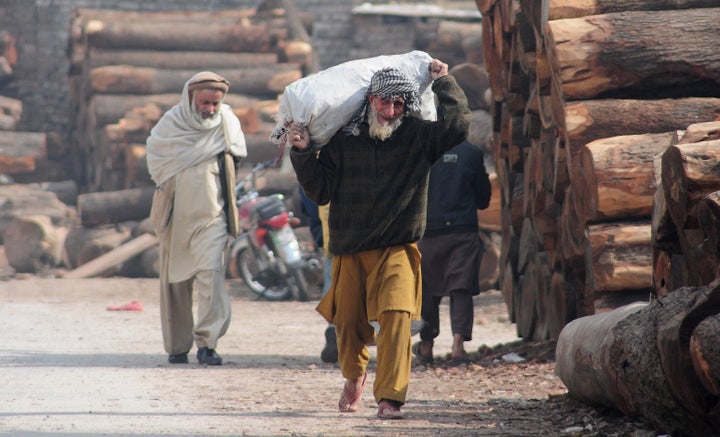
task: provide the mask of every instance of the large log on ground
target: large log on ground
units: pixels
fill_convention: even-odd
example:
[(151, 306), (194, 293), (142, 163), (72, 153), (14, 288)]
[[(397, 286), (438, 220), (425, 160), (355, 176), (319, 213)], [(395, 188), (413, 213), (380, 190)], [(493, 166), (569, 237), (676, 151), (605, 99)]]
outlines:
[(45, 133), (26, 132), (3, 132), (0, 136), (0, 173), (5, 174), (13, 174), (33, 171), (36, 166), (36, 161), (47, 156), (46, 143), (46, 137)]
[(78, 212), (81, 222), (85, 226), (92, 226), (136, 220), (141, 220), (149, 216), (152, 202), (154, 187), (142, 187), (115, 191), (86, 193), (78, 196)]
[[(622, 93), (625, 97), (644, 96), (651, 98), (664, 97), (679, 97), (688, 94), (688, 90), (717, 89), (720, 82), (720, 59), (714, 48), (720, 34), (720, 29), (715, 25), (720, 19), (720, 8), (657, 11), (624, 12), (548, 21), (545, 38), (552, 42), (546, 45), (548, 52), (557, 63), (553, 70), (558, 76), (557, 83), (562, 84), (562, 93), (566, 99), (590, 99), (613, 92)], [(684, 23), (680, 26), (673, 28), (673, 38), (667, 38), (668, 23)]]
[(5, 228), (3, 232), (3, 243), (9, 264), (19, 273), (38, 273), (48, 269), (57, 267), (62, 263), (64, 242), (67, 232), (67, 228), (54, 226), (50, 217), (41, 215), (15, 217)]
[(109, 271), (115, 271), (119, 270), (125, 261), (157, 244), (159, 239), (154, 235), (150, 234), (143, 234), (97, 257), (75, 269), (64, 274), (63, 278), (87, 278), (105, 274)]
[(556, 354), (556, 372), (568, 389), (569, 395), (589, 403), (614, 408), (628, 415), (638, 416), (659, 430), (687, 435), (716, 435), (720, 425), (718, 398), (705, 389), (693, 367), (690, 356), (690, 335), (709, 335), (702, 341), (717, 342), (717, 332), (694, 330), (705, 319), (720, 313), (720, 286), (716, 282), (706, 287), (684, 287), (648, 304), (634, 304), (609, 312), (577, 319), (565, 326), (558, 340)]
[(716, 315), (706, 318), (696, 326), (690, 338), (690, 354), (695, 372), (706, 391), (714, 396), (720, 396), (720, 342), (717, 341), (717, 333), (720, 332), (720, 315)]
[[(157, 94), (178, 92), (182, 89), (185, 82), (198, 71), (192, 70), (167, 70), (129, 66), (109, 66), (96, 68), (91, 71), (90, 78), (94, 92), (113, 94)], [(262, 97), (275, 96), (283, 91), (286, 86), (302, 77), (302, 73), (297, 64), (276, 64), (272, 66), (228, 70), (219, 68), (216, 72), (228, 80), (234, 93)]]

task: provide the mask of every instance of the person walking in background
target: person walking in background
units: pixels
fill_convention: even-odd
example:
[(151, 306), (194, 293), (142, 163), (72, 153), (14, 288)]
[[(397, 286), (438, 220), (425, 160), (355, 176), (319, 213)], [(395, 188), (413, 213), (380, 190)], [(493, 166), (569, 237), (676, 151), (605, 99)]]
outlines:
[[(292, 122), (288, 136), (291, 160), (299, 181), (309, 198), (319, 205), (329, 204), (330, 251), (333, 255), (331, 287), (316, 308), (327, 321), (336, 325), (339, 363), (345, 382), (338, 405), (341, 412), (355, 412), (361, 407), (370, 356), (367, 346), (375, 342), (377, 349), (377, 367), (373, 389), (378, 408), (377, 417), (383, 419), (401, 418), (410, 379), (412, 355), (411, 348), (411, 320), (420, 318), (421, 288), (420, 254), (416, 244), (424, 232), (427, 195), (427, 183), (430, 167), (445, 151), (466, 139), (471, 116), (465, 95), (453, 77), (448, 76), (448, 65), (434, 58), (429, 65), (433, 91), (438, 98), (437, 121), (429, 121), (405, 115), (420, 108), (418, 83), (393, 67), (378, 70), (371, 78), (363, 105), (350, 123), (335, 134), (328, 144), (318, 149), (312, 146), (308, 128)], [(369, 322), (379, 322), (378, 334)]]
[(432, 166), (428, 191), (427, 224), (424, 236), (418, 244), (422, 257), (422, 319), (426, 324), (420, 332), (421, 341), (414, 343), (412, 349), (414, 354), (421, 363), (427, 364), (433, 361), (433, 341), (440, 334), (439, 307), (442, 297), (449, 296), (452, 339), (451, 359), (456, 365), (467, 362), (468, 356), (463, 343), (471, 340), (474, 317), (473, 296), (479, 294), (479, 270), (483, 247), (478, 228), (477, 211), (488, 207), (491, 195), (490, 180), (485, 168), (483, 151), (478, 147), (466, 141), (449, 150)]
[[(188, 363), (188, 354), (194, 343), (198, 346), (197, 361), (205, 365), (221, 365), (222, 359), (215, 350), (219, 339), (227, 331), (231, 317), (230, 301), (225, 286), (225, 262), (229, 225), (227, 210), (230, 203), (234, 202), (234, 186), (227, 186), (224, 172), (235, 175), (234, 162), (247, 155), (245, 140), (239, 120), (223, 100), (229, 89), (229, 82), (213, 72), (199, 72), (185, 83), (180, 102), (165, 113), (151, 132), (147, 142), (147, 163), (152, 179), (157, 186), (153, 198), (151, 217), (160, 241), (160, 310), (164, 345), (170, 363)], [(197, 296), (197, 318), (193, 318), (193, 290)], [(230, 153), (233, 159), (227, 162), (224, 153)]]

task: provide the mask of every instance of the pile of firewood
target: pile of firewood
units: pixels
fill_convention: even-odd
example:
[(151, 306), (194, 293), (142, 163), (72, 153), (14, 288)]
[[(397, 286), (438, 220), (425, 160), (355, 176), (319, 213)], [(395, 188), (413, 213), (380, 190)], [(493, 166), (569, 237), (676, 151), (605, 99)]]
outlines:
[(42, 159), (46, 156), (46, 135), (42, 133), (16, 131), (23, 112), (22, 101), (12, 97), (9, 89), (14, 77), (14, 68), (18, 59), (18, 55), (15, 44), (15, 37), (8, 32), (0, 30), (0, 132), (0, 174), (10, 176), (20, 173), (34, 171), (37, 160)]
[(643, 1), (598, 2), (506, 0), (475, 1), (483, 14), (485, 57), (494, 95), (494, 155), (502, 193), (502, 289), (521, 336), (535, 339), (558, 338), (556, 371), (572, 396), (595, 405), (605, 405), (642, 419), (664, 432), (715, 436), (720, 425), (718, 331), (720, 316), (720, 144), (720, 66), (715, 49), (718, 31), (708, 32), (720, 18), (717, 1), (669, 2)]
[[(548, 3), (522, 0), (475, 0), (483, 18), (483, 44), (494, 100), (494, 156), (502, 197), (502, 219), (501, 288), (520, 336), (527, 338), (556, 338), (566, 323), (580, 316), (611, 309), (639, 299), (647, 300), (654, 292), (652, 228), (653, 200), (658, 186), (661, 156), (677, 133), (696, 123), (716, 120), (720, 111), (720, 64), (714, 56), (717, 32), (704, 32), (720, 18), (717, 2), (697, 1), (679, 10), (677, 5), (647, 1), (579, 4), (569, 0)], [(669, 33), (668, 23), (682, 23)]]
[(248, 144), (249, 160), (256, 162), (271, 158), (276, 150), (269, 140), (280, 94), (286, 85), (313, 71), (315, 58), (307, 31), (312, 19), (296, 13), (289, 1), (267, 1), (254, 10), (230, 10), (214, 12), (125, 12), (113, 10), (76, 9), (71, 29), (72, 86), (71, 93), (74, 133), (84, 166), (86, 191), (104, 191), (124, 189), (147, 185), (149, 179), (144, 157), (144, 144), (150, 130), (165, 111), (178, 102), (184, 82), (198, 71), (213, 70), (227, 78), (231, 85), (226, 101), (240, 118)]

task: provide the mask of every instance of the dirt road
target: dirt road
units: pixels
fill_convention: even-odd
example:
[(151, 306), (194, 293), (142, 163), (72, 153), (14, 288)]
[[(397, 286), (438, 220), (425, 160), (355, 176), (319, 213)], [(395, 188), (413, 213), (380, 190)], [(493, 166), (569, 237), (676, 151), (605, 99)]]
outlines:
[[(30, 277), (0, 281), (0, 328), (4, 339), (0, 347), (0, 433), (15, 435), (84, 435), (195, 435), (212, 436), (323, 435), (410, 436), (433, 435), (600, 435), (596, 423), (587, 428), (587, 418), (600, 413), (566, 399), (564, 386), (553, 373), (553, 362), (503, 363), (500, 351), (491, 362), (488, 346), (516, 341), (515, 327), (509, 321), (499, 292), (486, 292), (477, 299), (475, 337), (467, 351), (486, 350), (484, 361), (461, 368), (445, 367), (441, 358), (437, 365), (414, 367), (404, 421), (380, 421), (374, 418), (376, 410), (370, 384), (364, 396), (366, 408), (355, 414), (340, 414), (336, 406), (343, 380), (337, 367), (322, 363), (318, 356), (323, 345), (325, 323), (314, 310), (315, 302), (269, 302), (257, 300), (239, 284), (230, 281), (234, 317), (229, 331), (217, 348), (225, 363), (218, 367), (200, 367), (192, 355), (189, 365), (169, 365), (162, 349), (156, 280), (119, 278), (72, 280)], [(442, 308), (442, 333), (434, 353), (439, 359), (451, 351), (447, 306)], [(622, 430), (643, 428), (624, 419), (601, 417), (607, 430)], [(145, 310), (137, 312), (105, 310), (109, 306), (138, 300)]]

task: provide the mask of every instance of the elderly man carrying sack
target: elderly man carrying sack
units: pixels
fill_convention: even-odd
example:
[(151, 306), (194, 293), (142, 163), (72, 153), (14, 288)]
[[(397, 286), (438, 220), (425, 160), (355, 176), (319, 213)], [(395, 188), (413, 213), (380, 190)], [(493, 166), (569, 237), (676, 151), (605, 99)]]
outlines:
[[(226, 333), (231, 317), (230, 302), (225, 287), (225, 256), (229, 233), (235, 233), (236, 218), (233, 214), (235, 162), (247, 155), (245, 140), (239, 121), (223, 100), (229, 88), (228, 81), (213, 72), (199, 72), (185, 83), (180, 102), (165, 113), (151, 132), (147, 142), (147, 161), (150, 174), (157, 187), (154, 194), (151, 217), (160, 241), (160, 280), (161, 320), (164, 345), (170, 363), (187, 363), (189, 350), (196, 344), (198, 363), (208, 365), (220, 365), (222, 360), (215, 350), (219, 338)], [(198, 297), (197, 318), (193, 318), (193, 289)]]
[[(339, 363), (345, 382), (338, 406), (341, 412), (355, 412), (362, 404), (362, 395), (368, 376), (366, 369), (370, 358), (367, 346), (375, 343), (377, 347), (377, 367), (373, 389), (380, 419), (402, 418), (401, 406), (405, 403), (411, 370), (411, 321), (420, 319), (421, 295), (420, 255), (416, 244), (425, 229), (428, 175), (431, 166), (445, 151), (466, 139), (471, 116), (464, 93), (453, 77), (447, 75), (447, 64), (433, 58), (424, 68), (429, 67), (433, 81), (432, 90), (438, 98), (437, 122), (406, 116), (409, 111), (417, 109), (419, 102), (418, 83), (393, 67), (378, 70), (370, 81), (365, 102), (348, 125), (333, 135), (329, 143), (321, 148), (314, 146), (307, 128), (297, 123), (291, 125), (288, 138), (291, 145), (290, 156), (299, 181), (309, 198), (319, 205), (329, 204), (330, 251), (333, 255), (331, 288), (316, 308), (336, 328)], [(370, 321), (379, 323), (377, 335)]]

